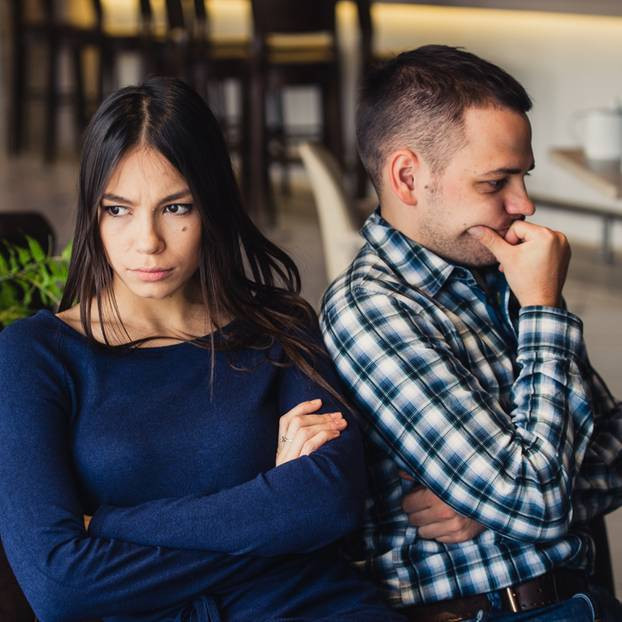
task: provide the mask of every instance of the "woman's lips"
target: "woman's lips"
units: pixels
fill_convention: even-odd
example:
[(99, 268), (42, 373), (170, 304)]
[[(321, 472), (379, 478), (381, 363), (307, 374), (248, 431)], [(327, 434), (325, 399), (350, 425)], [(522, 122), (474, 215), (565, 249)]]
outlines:
[(131, 271), (136, 274), (139, 279), (146, 282), (153, 282), (162, 280), (168, 277), (171, 273), (173, 269), (171, 268), (154, 268), (144, 269), (138, 268), (140, 269), (132, 269)]

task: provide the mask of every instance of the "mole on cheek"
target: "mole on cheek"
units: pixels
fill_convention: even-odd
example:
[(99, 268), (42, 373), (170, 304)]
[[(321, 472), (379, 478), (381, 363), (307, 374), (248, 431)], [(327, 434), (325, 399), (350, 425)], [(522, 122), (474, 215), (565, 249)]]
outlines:
[(185, 227), (184, 225), (181, 230), (183, 232), (185, 232), (187, 229), (186, 225)]

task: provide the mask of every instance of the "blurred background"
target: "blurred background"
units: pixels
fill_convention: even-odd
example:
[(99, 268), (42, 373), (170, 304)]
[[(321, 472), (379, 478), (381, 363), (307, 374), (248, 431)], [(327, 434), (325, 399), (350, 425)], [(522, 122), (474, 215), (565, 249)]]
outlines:
[[(136, 83), (149, 74), (179, 75), (191, 83), (210, 103), (225, 131), (249, 213), (264, 232), (293, 255), (302, 271), (304, 295), (317, 307), (324, 288), (348, 261), (359, 242), (356, 231), (376, 202), (356, 155), (354, 140), (354, 111), (358, 76), (370, 63), (426, 43), (459, 45), (503, 67), (523, 83), (534, 102), (531, 118), (536, 166), (527, 185), (539, 209), (533, 220), (567, 233), (573, 248), (573, 261), (565, 294), (570, 308), (584, 318), (586, 338), (592, 361), (617, 396), (622, 395), (622, 367), (618, 350), (622, 345), (622, 180), (620, 169), (622, 141), (622, 4), (617, 0), (457, 0), (440, 2), (221, 0), (0, 0), (0, 238), (12, 239), (23, 230), (40, 239), (45, 249), (52, 234), (50, 254), (57, 255), (71, 239), (81, 132), (102, 97), (121, 86)], [(622, 509), (607, 518), (617, 595), (622, 597), (622, 513)]]

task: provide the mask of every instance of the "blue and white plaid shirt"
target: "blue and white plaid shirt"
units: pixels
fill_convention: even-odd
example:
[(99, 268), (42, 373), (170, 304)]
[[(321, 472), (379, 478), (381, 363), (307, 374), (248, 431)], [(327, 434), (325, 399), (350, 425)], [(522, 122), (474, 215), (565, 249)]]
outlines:
[[(585, 350), (580, 319), (563, 309), (540, 306), (519, 308), (502, 274), (495, 268), (483, 271), (484, 288), (469, 269), (448, 262), (410, 240), (382, 219), (379, 209), (369, 217), (362, 230), (366, 243), (348, 270), (330, 286), (322, 302), (321, 323), (325, 341), (351, 397), (360, 408), (366, 439), (371, 492), (359, 557), (397, 607), (498, 590), (542, 574), (559, 565), (584, 569), (592, 563), (592, 540), (579, 523), (622, 504), (622, 410), (589, 364)], [(444, 544), (420, 538), (401, 507), (402, 497), (414, 486), (397, 475), (401, 468), (463, 515), (470, 516), (488, 528), (476, 538), (459, 544)]]

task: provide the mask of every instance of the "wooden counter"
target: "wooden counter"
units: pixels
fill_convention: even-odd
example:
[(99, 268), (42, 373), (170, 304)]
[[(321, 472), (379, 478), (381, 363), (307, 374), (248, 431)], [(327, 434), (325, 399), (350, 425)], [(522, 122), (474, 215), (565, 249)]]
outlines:
[(549, 151), (553, 161), (587, 183), (606, 196), (615, 199), (622, 197), (622, 175), (619, 160), (607, 161), (591, 161), (586, 159), (582, 150), (574, 148), (554, 148)]
[[(619, 160), (607, 161), (591, 161), (587, 159), (581, 149), (573, 148), (553, 148), (549, 152), (552, 160), (557, 164), (609, 198), (617, 199), (622, 197), (622, 176)], [(543, 195), (530, 195), (535, 203), (548, 207), (586, 216), (598, 217), (602, 223), (602, 255), (607, 263), (613, 263), (614, 257), (612, 234), (614, 223), (622, 221), (622, 210), (599, 205)]]
[(537, 11), (567, 13), (612, 16), (622, 16), (622, 2), (618, 0), (435, 0), (376, 0), (374, 1), (407, 4), (424, 4), (428, 5), (470, 8), (478, 8)]

